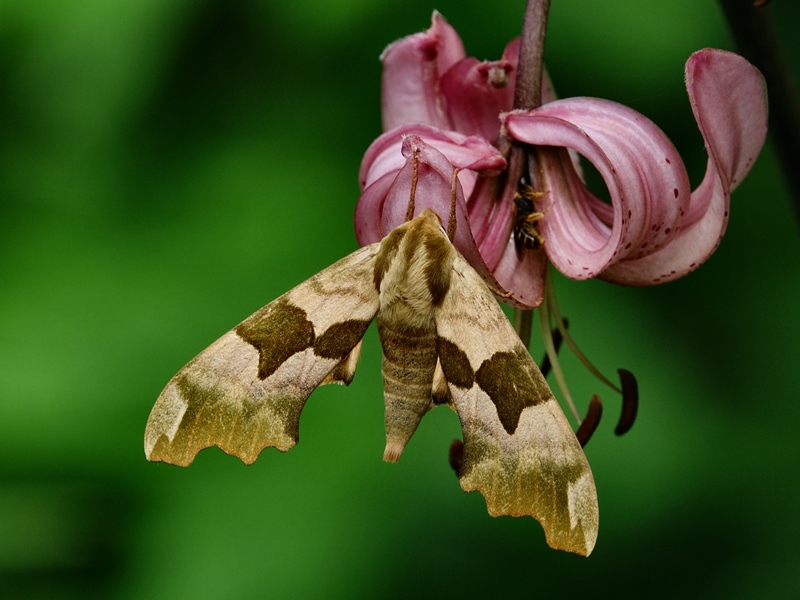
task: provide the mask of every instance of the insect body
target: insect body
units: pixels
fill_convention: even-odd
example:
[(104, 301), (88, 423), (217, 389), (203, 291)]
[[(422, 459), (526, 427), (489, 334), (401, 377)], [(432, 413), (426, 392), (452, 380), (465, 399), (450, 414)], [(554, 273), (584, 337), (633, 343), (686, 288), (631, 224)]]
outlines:
[(518, 257), (522, 257), (523, 250), (540, 250), (546, 242), (538, 230), (537, 224), (548, 212), (549, 208), (543, 212), (536, 211), (534, 200), (543, 196), (545, 192), (535, 192), (529, 183), (527, 177), (523, 176), (519, 180), (517, 192), (514, 197), (515, 213), (513, 234)]

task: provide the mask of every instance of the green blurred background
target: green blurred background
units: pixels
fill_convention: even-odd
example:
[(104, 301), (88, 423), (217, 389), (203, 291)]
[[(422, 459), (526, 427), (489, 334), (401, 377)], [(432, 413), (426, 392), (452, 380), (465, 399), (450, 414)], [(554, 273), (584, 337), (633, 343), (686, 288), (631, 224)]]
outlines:
[[(598, 545), (589, 560), (550, 550), (533, 519), (489, 518), (480, 494), (463, 494), (447, 463), (447, 446), (460, 434), (456, 415), (443, 408), (428, 415), (398, 465), (385, 464), (379, 344), (371, 328), (357, 377), (349, 388), (327, 387), (314, 392), (302, 417), (302, 442), (285, 456), (269, 448), (250, 468), (214, 449), (203, 452), (188, 470), (145, 461), (142, 446), (146, 417), (166, 381), (195, 354), (258, 307), (356, 248), (352, 225), (360, 157), (379, 130), (379, 52), (392, 40), (427, 27), (435, 7), (460, 31), (469, 54), (494, 59), (520, 28), (524, 0), (490, 3), (365, 0), (262, 2), (243, 0), (4, 0), (0, 5), (0, 592), (2, 598), (388, 598), (605, 596), (663, 598), (796, 597), (800, 592), (797, 458), (800, 255), (797, 226), (769, 144), (735, 195), (728, 235), (716, 255), (698, 272), (660, 288), (626, 289), (595, 282), (556, 281), (560, 303), (583, 350), (607, 373), (624, 366), (638, 375), (641, 393), (640, 420), (625, 438), (613, 436), (619, 400), (564, 353), (572, 393), (585, 403), (595, 390), (605, 399), (606, 417), (587, 449), (597, 482), (602, 514)], [(624, 1), (553, 0), (547, 61), (559, 94), (605, 97), (633, 106), (661, 125), (683, 154), (695, 186), (707, 160), (683, 88), (683, 63), (692, 51), (707, 46), (734, 48), (717, 5), (711, 0)], [(792, 0), (775, 0), (769, 7), (797, 72), (800, 43), (794, 34), (800, 11)]]

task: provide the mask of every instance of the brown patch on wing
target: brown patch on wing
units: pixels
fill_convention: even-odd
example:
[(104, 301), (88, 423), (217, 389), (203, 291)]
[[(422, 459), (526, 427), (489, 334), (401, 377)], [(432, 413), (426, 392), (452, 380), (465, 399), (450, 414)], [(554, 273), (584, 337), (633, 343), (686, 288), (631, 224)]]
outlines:
[(454, 343), (445, 338), (439, 337), (437, 343), (437, 348), (440, 362), (447, 382), (463, 389), (469, 389), (474, 385), (475, 376), (466, 353)]
[(315, 340), (313, 344), (315, 354), (320, 357), (340, 359), (348, 354), (362, 338), (371, 320), (347, 320), (333, 325)]
[(235, 332), (246, 342), (256, 348), (259, 353), (258, 378), (264, 380), (291, 356), (306, 349), (314, 343), (314, 330), (312, 322), (307, 319), (306, 312), (282, 297), (258, 311), (235, 328)]
[[(518, 350), (513, 352), (498, 352), (482, 363), (476, 374), (476, 382), (486, 393), (497, 409), (498, 416), (505, 430), (511, 435), (515, 432), (523, 409), (529, 406), (534, 406), (547, 400), (550, 396), (549, 390), (533, 378), (526, 362), (527, 356), (520, 356), (522, 351)], [(448, 381), (452, 381), (448, 376)]]
[(319, 385), (338, 384), (349, 385), (353, 380), (360, 354), (361, 346), (361, 340), (353, 348), (326, 376)]

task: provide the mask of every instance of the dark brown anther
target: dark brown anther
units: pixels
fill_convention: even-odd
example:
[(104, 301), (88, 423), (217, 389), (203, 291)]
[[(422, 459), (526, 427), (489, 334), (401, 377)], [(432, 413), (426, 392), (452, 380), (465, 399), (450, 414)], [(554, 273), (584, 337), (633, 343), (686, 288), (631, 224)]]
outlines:
[(591, 399), (585, 419), (582, 421), (575, 434), (581, 446), (585, 447), (591, 437), (599, 424), (602, 414), (602, 404), (598, 396), (594, 394)]
[(449, 450), (449, 463), (451, 467), (455, 472), (457, 476), (460, 476), (461, 469), (463, 464), (464, 444), (461, 440), (455, 439), (451, 444)]
[(760, 8), (766, 5), (770, 0), (757, 0), (753, 3), (756, 8)]
[(638, 410), (638, 384), (634, 376), (631, 372), (624, 369), (619, 369), (618, 373), (620, 377), (622, 392), (622, 408), (620, 418), (615, 429), (615, 435), (622, 435), (631, 429), (635, 421)]
[[(554, 349), (556, 354), (558, 354), (561, 345), (563, 341), (563, 337), (558, 328), (555, 328), (552, 333)], [(549, 356), (545, 354), (540, 367), (541, 372), (544, 377), (547, 377), (551, 368), (551, 362)], [(563, 318), (563, 323), (566, 330), (569, 326), (569, 322), (567, 318)]]

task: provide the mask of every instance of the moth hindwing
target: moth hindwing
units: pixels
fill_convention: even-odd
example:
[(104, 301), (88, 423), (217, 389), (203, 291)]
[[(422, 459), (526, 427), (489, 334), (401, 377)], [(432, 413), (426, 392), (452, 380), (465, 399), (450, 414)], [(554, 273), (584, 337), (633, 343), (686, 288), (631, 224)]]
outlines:
[(192, 360), (168, 383), (152, 410), (144, 437), (147, 458), (187, 466), (199, 450), (214, 445), (250, 464), (267, 445), (286, 451), (298, 441), (300, 413), (313, 388), (326, 383), (349, 383), (354, 373), (363, 334), (370, 321), (376, 316), (383, 355), (386, 444), (384, 459), (396, 462), (425, 413), (438, 402), (454, 407), (462, 424), (464, 440), (457, 461), (460, 484), (465, 491), (480, 490), (492, 515), (532, 516), (541, 522), (550, 546), (588, 556), (595, 543), (598, 524), (597, 496), (591, 471), (579, 443), (534, 361), (519, 339), (487, 285), (450, 242), (435, 213), (427, 211), (397, 228), (379, 243), (367, 246), (342, 259), (255, 313)]

